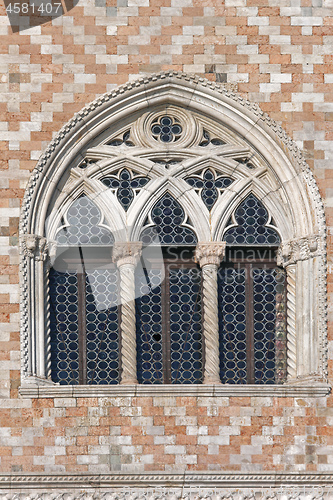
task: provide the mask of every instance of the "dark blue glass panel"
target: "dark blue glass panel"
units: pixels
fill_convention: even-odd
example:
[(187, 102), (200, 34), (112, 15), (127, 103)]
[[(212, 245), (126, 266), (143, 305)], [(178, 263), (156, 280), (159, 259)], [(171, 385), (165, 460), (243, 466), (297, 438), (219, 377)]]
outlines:
[(159, 138), (162, 142), (167, 143), (175, 141), (178, 139), (182, 132), (182, 126), (178, 123), (172, 118), (168, 116), (162, 116), (158, 122), (154, 122), (151, 128), (152, 133), (155, 139)]
[(224, 235), (223, 240), (227, 242), (228, 245), (238, 246), (249, 245), (267, 245), (276, 246), (280, 244), (280, 238), (277, 232), (272, 228), (266, 226), (268, 219), (268, 212), (262, 203), (251, 193), (239, 206), (235, 212), (235, 218), (238, 225), (227, 230)]
[(118, 301), (118, 275), (116, 269), (99, 269), (89, 272), (86, 278), (86, 345), (87, 367), (87, 384), (115, 384), (119, 383), (119, 332)]
[(185, 214), (183, 209), (179, 203), (167, 192), (155, 205), (151, 212), (151, 218), (154, 224), (155, 225), (144, 228), (141, 234), (141, 239), (145, 245), (158, 244), (165, 246), (173, 245), (178, 246), (195, 246), (197, 242), (197, 238), (193, 230), (187, 227), (181, 226), (185, 218)]
[(240, 269), (220, 268), (218, 275), (219, 318), (220, 354), (220, 375), (222, 383), (229, 384), (245, 384), (247, 380), (246, 341), (246, 307), (245, 284), (245, 269)]
[(202, 350), (201, 285), (201, 270), (194, 268), (170, 269), (169, 287), (170, 321), (171, 372), (171, 383), (176, 384), (194, 384), (202, 382), (203, 370)]
[(113, 190), (116, 190), (118, 200), (125, 210), (126, 211), (128, 210), (134, 198), (134, 190), (138, 191), (138, 190), (143, 188), (150, 180), (148, 177), (141, 177), (139, 176), (133, 177), (130, 171), (125, 168), (119, 173), (118, 177), (114, 176), (109, 176), (102, 179), (102, 182), (108, 187)]
[(50, 331), (51, 353), (51, 377), (54, 382), (58, 382), (62, 385), (75, 385), (79, 383), (79, 355), (78, 332), (78, 287), (77, 278), (75, 274), (67, 272), (59, 272), (51, 268), (49, 275), (50, 299)]
[(141, 270), (136, 272), (136, 311), (137, 356), (137, 372), (138, 382), (142, 384), (159, 384), (163, 383), (163, 363), (162, 340), (162, 314), (161, 291), (161, 270), (152, 270), (146, 271)]
[(253, 286), (254, 330), (254, 352), (255, 374), (255, 384), (275, 384), (275, 339), (276, 317), (277, 269), (253, 269)]
[(101, 213), (97, 206), (86, 196), (81, 196), (72, 204), (67, 213), (67, 219), (69, 226), (61, 228), (57, 235), (57, 242), (59, 246), (104, 245), (112, 245), (114, 241), (112, 233), (106, 229), (98, 225), (101, 223)]
[(219, 176), (215, 178), (215, 174), (212, 170), (208, 169), (204, 171), (203, 176), (195, 176), (189, 177), (185, 179), (191, 186), (200, 191), (202, 199), (209, 211), (211, 209), (217, 200), (219, 195), (219, 191), (226, 189), (233, 181), (231, 178)]

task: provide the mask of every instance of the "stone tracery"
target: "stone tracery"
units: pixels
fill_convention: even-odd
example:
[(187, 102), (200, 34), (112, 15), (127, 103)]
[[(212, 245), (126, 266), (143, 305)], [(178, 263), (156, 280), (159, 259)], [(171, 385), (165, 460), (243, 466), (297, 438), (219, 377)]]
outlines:
[[(137, 241), (140, 229), (151, 206), (145, 209), (148, 199), (165, 192), (169, 189), (173, 190), (173, 194), (182, 198), (182, 205), (192, 221), (198, 233), (198, 240), (203, 241), (209, 241), (211, 234), (217, 235), (217, 226), (225, 228), (230, 217), (230, 212), (235, 208), (240, 192), (244, 192), (245, 188), (250, 190), (250, 184), (260, 200), (264, 197), (270, 210), (276, 203), (276, 211), (274, 215), (277, 225), (281, 231), (283, 242), (289, 241), (288, 248), (281, 247), (279, 262), (288, 269), (289, 264), (297, 262), (297, 275), (304, 275), (306, 266), (312, 266), (313, 272), (318, 273), (319, 279), (323, 280), (322, 270), (325, 262), (323, 242), (324, 232), (323, 220), (320, 214), (320, 201), (316, 193), (316, 222), (307, 219), (308, 228), (305, 227), (302, 221), (298, 221), (293, 211), (297, 210), (296, 206), (300, 198), (296, 199), (294, 207), (290, 203), (291, 198), (284, 187), (279, 187), (282, 194), (271, 195), (272, 186), (267, 187), (264, 182), (257, 181), (253, 183), (250, 170), (245, 167), (247, 175), (243, 173), (242, 167), (236, 168), (241, 149), (249, 145), (242, 139), (246, 134), (242, 134), (233, 123), (229, 123), (228, 129), (220, 127), (221, 134), (217, 134), (216, 116), (212, 113), (210, 129), (205, 122), (205, 128), (200, 124), (199, 99), (198, 100), (198, 107), (192, 114), (173, 103), (173, 114), (178, 117), (180, 123), (188, 122), (187, 129), (177, 142), (179, 148), (187, 149), (184, 153), (185, 159), (181, 164), (170, 165), (169, 173), (163, 177), (157, 171), (151, 170), (153, 187), (145, 193), (140, 193), (135, 200), (140, 215), (130, 230), (129, 241)], [(214, 150), (210, 153), (219, 164), (220, 168), (219, 174), (230, 175), (232, 171), (238, 176), (225, 200), (220, 200), (214, 205), (211, 216), (202, 209), (194, 213), (193, 208), (195, 194), (185, 185), (184, 174), (190, 175), (194, 173), (194, 161), (201, 161), (196, 150), (191, 156), (191, 147), (195, 148), (200, 145), (202, 137), (202, 130), (208, 130), (211, 137), (223, 137), (222, 144), (216, 144)], [(247, 120), (251, 120), (252, 113), (263, 122), (270, 125), (276, 132), (290, 147), (294, 155), (296, 149), (288, 141), (277, 125), (264, 116), (257, 107), (252, 107), (227, 92), (216, 87), (215, 92), (221, 96), (221, 105), (223, 109), (223, 99), (230, 99), (234, 106), (242, 110)], [(143, 132), (148, 124), (154, 123), (154, 113), (148, 112), (143, 114), (132, 127), (131, 134), (135, 147), (131, 147), (131, 154), (138, 159), (139, 151), (137, 153), (137, 146), (154, 149), (156, 141), (154, 138), (149, 139)], [(325, 365), (324, 361), (325, 327), (322, 322), (317, 325), (312, 321), (309, 337), (312, 341), (318, 337), (316, 341), (321, 351), (321, 355), (311, 361), (311, 373), (315, 373), (320, 378), (325, 376)], [(43, 238), (44, 230), (37, 221), (44, 225), (43, 218), (36, 217), (38, 211), (35, 204), (32, 211), (29, 199), (34, 198), (29, 187), (22, 219), (22, 228), (25, 235), (29, 231), (38, 235), (37, 238)], [(89, 172), (95, 168), (103, 170), (103, 176), (107, 175), (108, 164), (107, 163), (108, 151), (105, 149), (97, 163), (86, 166), (86, 182), (92, 186), (91, 190), (96, 190), (96, 186), (101, 182), (98, 178), (89, 180)], [(260, 166), (255, 168), (257, 176), (263, 175), (264, 170), (277, 191), (276, 182), (274, 176), (270, 176), (270, 170), (279, 169), (273, 157), (267, 153), (265, 161), (259, 160)], [(42, 375), (43, 371), (39, 356), (39, 364), (32, 361), (36, 366), (30, 370), (26, 369), (27, 365), (26, 358), (30, 359), (29, 364), (34, 358), (31, 349), (31, 345), (24, 340), (25, 358), (23, 373), (25, 378), (30, 374)], [(316, 192), (316, 188), (311, 175), (300, 158), (298, 167), (302, 173), (297, 172), (300, 182), (307, 183), (312, 186), (311, 189)], [(26, 260), (35, 250), (24, 238), (22, 243), (23, 253), (23, 270), (28, 265)], [(321, 250), (317, 249), (313, 238), (309, 244), (300, 241), (299, 249), (295, 250), (295, 239), (300, 239), (301, 234), (320, 235), (314, 237)], [(36, 329), (30, 327), (31, 322), (26, 323), (27, 319), (27, 309), (24, 309), (23, 318), (23, 335), (36, 335)], [(107, 101), (118, 97), (116, 92), (113, 97), (109, 96), (96, 101), (95, 105), (91, 107), (89, 113), (98, 114), (100, 106)], [(62, 130), (57, 140), (60, 141), (70, 135), (72, 125), (80, 122), (81, 118), (80, 112), (73, 123)], [(46, 154), (41, 164), (49, 168), (54, 162), (52, 147)], [(293, 372), (297, 377), (306, 375), (304, 367), (299, 371), (300, 362), (295, 360)], [(325, 308), (322, 284), (315, 302), (324, 310)], [(107, 209), (103, 211), (107, 221), (114, 220), (115, 214)], [(133, 201), (127, 217), (134, 222), (134, 215), (135, 210)], [(99, 146), (95, 143), (88, 149), (98, 157)], [(264, 156), (265, 140), (261, 137), (262, 144), (258, 144), (258, 139), (254, 140)], [(40, 170), (39, 166), (31, 182), (37, 182)], [(284, 160), (284, 170), (292, 169), (290, 162)], [(118, 133), (118, 132), (104, 142), (106, 148)], [(299, 262), (306, 262), (309, 254), (315, 258), (309, 263), (304, 265)], [(148, 173), (147, 163), (142, 164), (142, 173)], [(157, 78), (156, 88), (163, 87), (163, 82)], [(47, 239), (51, 240), (55, 239), (52, 232), (47, 235)], [(210, 84), (206, 82), (199, 82), (204, 87), (210, 88)], [(36, 286), (30, 281), (28, 293)], [(30, 213), (28, 227), (26, 223), (26, 212)], [(298, 298), (295, 306), (298, 311), (301, 306)], [(122, 136), (123, 142), (128, 140), (129, 136), (124, 136), (125, 131)], [(256, 133), (260, 135), (260, 122), (256, 129)], [(40, 249), (37, 258), (44, 254), (44, 250)], [(151, 156), (156, 158), (156, 150), (152, 150)], [(232, 124), (237, 133), (230, 133)], [(123, 234), (123, 228), (119, 225), (119, 234)], [(145, 159), (149, 158), (150, 153), (146, 150)], [(222, 219), (217, 220), (219, 213), (223, 213)], [(276, 155), (280, 155), (278, 146), (276, 146)], [(172, 86), (172, 74), (171, 80), (165, 84)], [(200, 148), (206, 156), (206, 148)], [(176, 75), (175, 78), (182, 79), (181, 75)], [(60, 163), (65, 166), (67, 159)], [(131, 84), (126, 91), (131, 92)], [(300, 290), (295, 292), (300, 298)], [(119, 215), (118, 221), (124, 221)], [(207, 105), (209, 105), (209, 97), (207, 96)], [(325, 313), (322, 319), (325, 323)], [(289, 201), (285, 203), (286, 196)], [(45, 206), (41, 202), (40, 207)], [(115, 155), (114, 151), (110, 156)], [(60, 201), (59, 206), (62, 211)], [(290, 352), (294, 351), (290, 347)], [(288, 211), (288, 217), (285, 216)], [(37, 274), (43, 271), (39, 270)], [(38, 277), (37, 281), (41, 283)], [(226, 207), (230, 206), (230, 210)]]

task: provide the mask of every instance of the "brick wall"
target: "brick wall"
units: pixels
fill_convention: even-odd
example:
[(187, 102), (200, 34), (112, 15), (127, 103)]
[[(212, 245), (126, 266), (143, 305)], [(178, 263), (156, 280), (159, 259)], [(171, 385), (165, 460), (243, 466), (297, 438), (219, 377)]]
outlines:
[(78, 111), (97, 96), (143, 74), (171, 69), (194, 73), (231, 85), (278, 121), (302, 149), (316, 178), (325, 204), (328, 228), (330, 377), (332, 381), (332, 282), (333, 171), (332, 167), (333, 79), (333, 33), (332, 0), (120, 0), (116, 3), (111, 0), (80, 0), (77, 6), (65, 15), (43, 25), (13, 33), (6, 15), (4, 5), (0, 5), (0, 181), (0, 360), (0, 467), (3, 472), (117, 471), (182, 470), (282, 470), (333, 471), (332, 398), (201, 398), (49, 399), (22, 399), (17, 395), (20, 382), (18, 232), (20, 204), (28, 178), (41, 153), (58, 130)]

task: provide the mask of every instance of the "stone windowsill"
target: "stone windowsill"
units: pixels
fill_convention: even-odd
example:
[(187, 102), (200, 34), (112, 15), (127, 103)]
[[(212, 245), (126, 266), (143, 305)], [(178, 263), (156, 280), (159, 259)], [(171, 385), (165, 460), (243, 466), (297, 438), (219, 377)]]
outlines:
[(170, 396), (231, 397), (244, 397), (248, 396), (253, 397), (320, 397), (328, 395), (331, 389), (330, 385), (324, 382), (312, 381), (307, 380), (306, 383), (299, 383), (280, 385), (209, 385), (131, 385), (91, 386), (83, 385), (79, 386), (41, 385), (34, 383), (25, 384), (20, 387), (19, 392), (22, 397), (41, 398), (45, 398), (106, 397), (129, 397)]

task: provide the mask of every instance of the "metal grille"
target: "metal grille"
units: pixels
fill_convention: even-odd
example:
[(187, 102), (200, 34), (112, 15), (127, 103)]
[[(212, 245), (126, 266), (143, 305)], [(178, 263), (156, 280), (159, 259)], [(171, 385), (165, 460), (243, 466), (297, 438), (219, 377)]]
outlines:
[(51, 351), (51, 372), (52, 380), (61, 384), (72, 384), (74, 385), (79, 383), (79, 346), (78, 323), (78, 282), (76, 274), (67, 272), (61, 272), (51, 269), (49, 274), (50, 294), (50, 329)]
[(109, 176), (102, 179), (102, 182), (108, 187), (113, 190), (117, 192), (117, 198), (119, 202), (123, 207), (126, 212), (128, 210), (134, 198), (136, 192), (143, 188), (150, 180), (148, 177), (134, 176), (127, 168), (121, 170), (118, 176)]
[(137, 298), (136, 303), (137, 345), (137, 372), (138, 382), (144, 384), (154, 384), (163, 383), (163, 355), (162, 332), (162, 301), (161, 278), (161, 271), (152, 269), (148, 271), (140, 271), (136, 273), (136, 294)]
[(117, 282), (118, 276), (116, 270), (104, 269), (106, 270), (93, 270), (86, 278), (86, 334), (87, 340), (86, 344), (87, 362), (87, 384), (114, 384), (119, 383), (119, 339), (118, 332), (119, 328), (117, 299), (118, 295), (118, 286)]
[(271, 245), (278, 246), (280, 243), (280, 237), (275, 229), (266, 226), (269, 216), (267, 211), (263, 204), (251, 193), (239, 206), (235, 212), (235, 218), (237, 225), (226, 230), (223, 239), (229, 245), (237, 246), (248, 245)]
[(105, 228), (98, 226), (101, 222), (101, 213), (97, 206), (86, 196), (80, 196), (71, 206), (67, 212), (67, 220), (69, 225), (61, 227), (57, 234), (56, 240), (59, 246), (104, 245), (112, 245), (114, 241), (112, 233)]
[(193, 384), (202, 382), (202, 350), (201, 317), (201, 299), (200, 295), (201, 281), (201, 273), (199, 269), (194, 268), (186, 269), (171, 269), (169, 277), (170, 289), (170, 338), (171, 360), (171, 383), (186, 384)]
[(219, 315), (220, 351), (220, 374), (222, 383), (231, 384), (239, 384), (246, 383), (247, 377), (246, 338), (246, 308), (245, 269), (225, 269), (221, 268), (218, 277)]
[(51, 349), (51, 372), (52, 380), (63, 385), (80, 384), (114, 384), (119, 382), (119, 322), (117, 300), (117, 270), (111, 269), (89, 271), (87, 275), (70, 272), (60, 272), (52, 268), (49, 275), (50, 285), (50, 327)]
[(230, 178), (220, 176), (216, 177), (214, 172), (210, 169), (206, 169), (203, 174), (186, 178), (185, 180), (194, 188), (200, 192), (202, 200), (210, 211), (217, 200), (219, 196), (219, 192), (227, 188), (234, 181)]
[(185, 212), (179, 203), (167, 192), (156, 204), (151, 211), (151, 218), (154, 225), (145, 228), (141, 234), (141, 239), (145, 245), (149, 245), (158, 244), (162, 245), (191, 246), (195, 246), (197, 242), (197, 238), (193, 230), (187, 227), (182, 226), (185, 219)]

